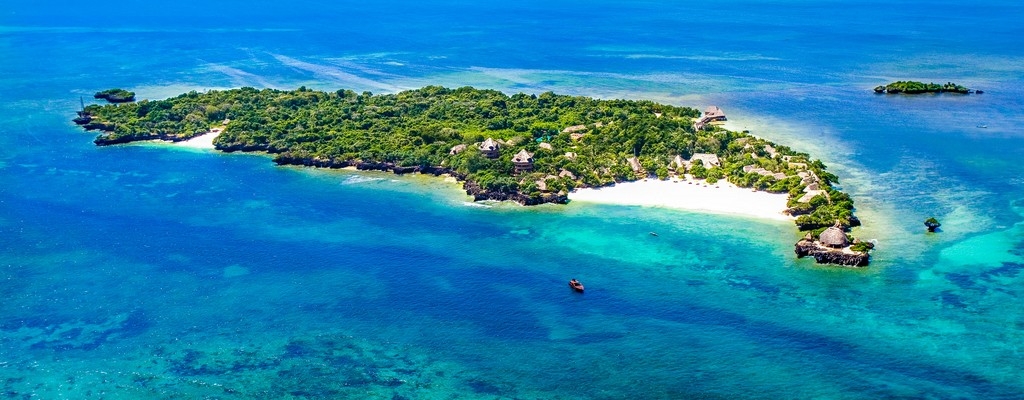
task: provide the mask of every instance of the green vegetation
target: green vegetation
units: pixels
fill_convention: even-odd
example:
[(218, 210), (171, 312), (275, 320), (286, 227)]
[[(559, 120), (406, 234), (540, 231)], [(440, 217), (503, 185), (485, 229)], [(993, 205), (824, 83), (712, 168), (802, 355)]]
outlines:
[(99, 99), (104, 99), (112, 103), (118, 103), (131, 102), (135, 100), (135, 93), (133, 92), (117, 88), (94, 93), (94, 98)]
[[(717, 154), (721, 165), (715, 166), (694, 162), (689, 171), (694, 177), (714, 182), (723, 179), (742, 187), (790, 194), (790, 205), (801, 214), (797, 221), (801, 230), (833, 225), (838, 219), (849, 226), (857, 225), (850, 197), (830, 186), (838, 181), (821, 162), (783, 146), (749, 135), (715, 128), (694, 132), (693, 120), (701, 114), (696, 109), (632, 100), (605, 100), (549, 93), (508, 95), (492, 90), (430, 86), (420, 89), (380, 95), (342, 90), (332, 93), (308, 90), (304, 87), (292, 91), (246, 88), (202, 93), (192, 92), (164, 100), (86, 107), (95, 120), (87, 128), (104, 130), (96, 144), (109, 144), (148, 139), (184, 140), (225, 125), (215, 144), (220, 150), (267, 151), (280, 163), (302, 163), (334, 166), (343, 163), (386, 163), (393, 168), (441, 168), (490, 193), (517, 193), (536, 200), (578, 187), (596, 187), (639, 178), (626, 159), (636, 156), (643, 169), (663, 179), (686, 172), (676, 158), (688, 159), (695, 153)], [(532, 170), (515, 174), (511, 157), (522, 148), (533, 154)], [(476, 147), (488, 137), (497, 140), (501, 150), (496, 158), (486, 158)], [(800, 202), (809, 184), (823, 192), (808, 202)]]
[(883, 86), (879, 86), (874, 89), (876, 93), (888, 93), (892, 94), (901, 93), (910, 94), (951, 92), (965, 94), (972, 92), (967, 87), (961, 86), (951, 82), (944, 84), (927, 83), (912, 81), (896, 81)]
[(870, 242), (856, 242), (851, 246), (851, 250), (857, 252), (868, 252), (874, 248), (874, 244)]

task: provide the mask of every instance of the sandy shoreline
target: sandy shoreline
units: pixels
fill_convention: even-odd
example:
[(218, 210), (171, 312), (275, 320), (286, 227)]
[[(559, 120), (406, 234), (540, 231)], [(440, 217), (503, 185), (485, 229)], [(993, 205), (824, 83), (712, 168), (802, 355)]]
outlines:
[(569, 200), (590, 203), (647, 206), (679, 209), (711, 213), (742, 216), (784, 221), (792, 221), (793, 217), (783, 214), (787, 201), (787, 194), (775, 194), (738, 187), (725, 181), (706, 186), (703, 181), (651, 180), (621, 183), (608, 187), (578, 189), (569, 194)]
[(213, 142), (216, 137), (219, 136), (220, 132), (210, 132), (189, 139), (184, 141), (172, 143), (176, 146), (201, 149), (215, 149)]

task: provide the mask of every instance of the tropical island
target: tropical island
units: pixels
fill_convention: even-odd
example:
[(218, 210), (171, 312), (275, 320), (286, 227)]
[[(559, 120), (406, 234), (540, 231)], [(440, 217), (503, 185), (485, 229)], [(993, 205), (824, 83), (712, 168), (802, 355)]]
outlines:
[(881, 85), (874, 88), (874, 92), (880, 94), (884, 93), (891, 94), (912, 94), (935, 93), (955, 93), (959, 94), (984, 93), (981, 91), (974, 91), (966, 87), (950, 82), (943, 84), (916, 82), (918, 81), (897, 81), (885, 85)]
[[(78, 114), (90, 116), (88, 121), (75, 118), (87, 130), (103, 131), (94, 141), (99, 146), (148, 140), (183, 141), (214, 132), (214, 148), (226, 152), (267, 152), (277, 164), (415, 173), (447, 174), (462, 182), (465, 190), (477, 200), (511, 200), (526, 205), (568, 202), (568, 193), (581, 188), (596, 188), (645, 179), (684, 179), (712, 186), (723, 180), (742, 188), (788, 195), (787, 210), (800, 230), (809, 234), (797, 247), (798, 256), (810, 255), (821, 263), (867, 266), (869, 243), (857, 241), (846, 233), (859, 224), (851, 197), (832, 186), (839, 181), (820, 160), (750, 134), (725, 130), (711, 122), (726, 118), (719, 108), (711, 106), (706, 111), (639, 100), (606, 100), (550, 93), (508, 95), (491, 89), (428, 87), (391, 94), (357, 93), (348, 89), (322, 93), (302, 87), (292, 91), (246, 88), (201, 93), (193, 91), (170, 99), (87, 106)], [(820, 235), (829, 229), (842, 231), (845, 246), (820, 242)]]

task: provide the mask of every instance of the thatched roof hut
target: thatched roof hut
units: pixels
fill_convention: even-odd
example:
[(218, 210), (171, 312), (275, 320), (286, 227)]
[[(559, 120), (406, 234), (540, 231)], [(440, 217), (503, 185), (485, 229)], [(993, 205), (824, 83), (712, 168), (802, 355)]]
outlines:
[(455, 155), (460, 153), (466, 149), (468, 145), (464, 144), (458, 144), (460, 145), (453, 146), (450, 150), (449, 154), (451, 155)]
[(538, 145), (539, 149), (540, 148), (548, 150), (553, 150), (553, 146), (549, 143), (547, 142), (543, 142)]
[(848, 239), (845, 233), (838, 223), (835, 225), (828, 228), (819, 235), (819, 241), (822, 245), (834, 248), (843, 248), (849, 245)]
[(524, 148), (517, 153), (513, 156), (512, 161), (514, 165), (515, 172), (529, 171), (533, 169), (533, 154), (527, 152)]
[(670, 163), (669, 168), (676, 169), (676, 168), (685, 167), (686, 163), (682, 158), (681, 155), (676, 155)]
[(720, 166), (720, 160), (716, 154), (704, 153), (697, 153), (692, 155), (688, 163), (690, 165), (697, 160), (702, 160), (704, 167), (709, 168)]
[(586, 125), (575, 125), (564, 128), (562, 132), (565, 133), (569, 133), (581, 131), (586, 129)]
[(499, 144), (493, 138), (488, 138), (478, 146), (481, 153), (485, 156), (489, 158), (494, 158), (498, 157), (500, 148)]
[(726, 120), (726, 116), (724, 112), (718, 106), (711, 105), (706, 108), (704, 112), (704, 118), (710, 120)]

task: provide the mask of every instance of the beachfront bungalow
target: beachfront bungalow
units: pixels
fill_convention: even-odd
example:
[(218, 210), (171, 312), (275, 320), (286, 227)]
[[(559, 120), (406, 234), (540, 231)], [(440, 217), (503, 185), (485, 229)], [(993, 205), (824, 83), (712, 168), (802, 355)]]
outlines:
[(719, 158), (716, 154), (706, 153), (694, 153), (691, 157), (687, 162), (687, 167), (691, 167), (694, 162), (698, 160), (702, 161), (704, 167), (708, 168), (717, 167), (721, 165)]
[(813, 171), (802, 172), (797, 175), (802, 177), (801, 183), (807, 185), (815, 183), (820, 182), (820, 180)]
[(714, 121), (723, 121), (727, 120), (725, 113), (717, 106), (712, 105), (705, 108), (703, 119), (707, 119), (707, 122)]
[(497, 158), (499, 155), (500, 146), (493, 138), (488, 138), (480, 144), (478, 148), (482, 155), (488, 158)]
[(773, 172), (759, 166), (752, 164), (743, 167), (743, 173), (755, 173), (764, 176), (768, 176), (772, 177), (777, 180), (785, 179), (787, 174), (780, 172)]
[(468, 145), (464, 144), (458, 144), (460, 145), (453, 146), (450, 150), (449, 154), (452, 155), (456, 155), (460, 153), (466, 149)]
[(845, 233), (837, 222), (837, 224), (828, 228), (819, 235), (819, 242), (824, 246), (840, 249), (849, 246), (849, 241)]
[(765, 145), (764, 147), (764, 151), (770, 156), (768, 157), (775, 158), (778, 154), (778, 153), (776, 149), (770, 145)]
[(717, 106), (712, 105), (706, 108), (703, 116), (696, 120), (693, 125), (695, 131), (700, 131), (707, 127), (707, 125), (714, 121), (723, 121), (727, 120), (725, 113)]
[(514, 169), (515, 173), (525, 172), (533, 170), (533, 163), (534, 161), (532, 157), (534, 155), (523, 149), (517, 153), (513, 156), (512, 161), (514, 165)]
[(826, 191), (818, 190), (811, 190), (807, 191), (805, 195), (801, 197), (798, 201), (804, 203), (808, 203), (815, 197), (819, 195), (827, 195)]
[(674, 170), (678, 170), (681, 168), (685, 168), (686, 164), (686, 161), (682, 159), (681, 155), (676, 155), (673, 159), (673, 161), (669, 163), (669, 168)]

